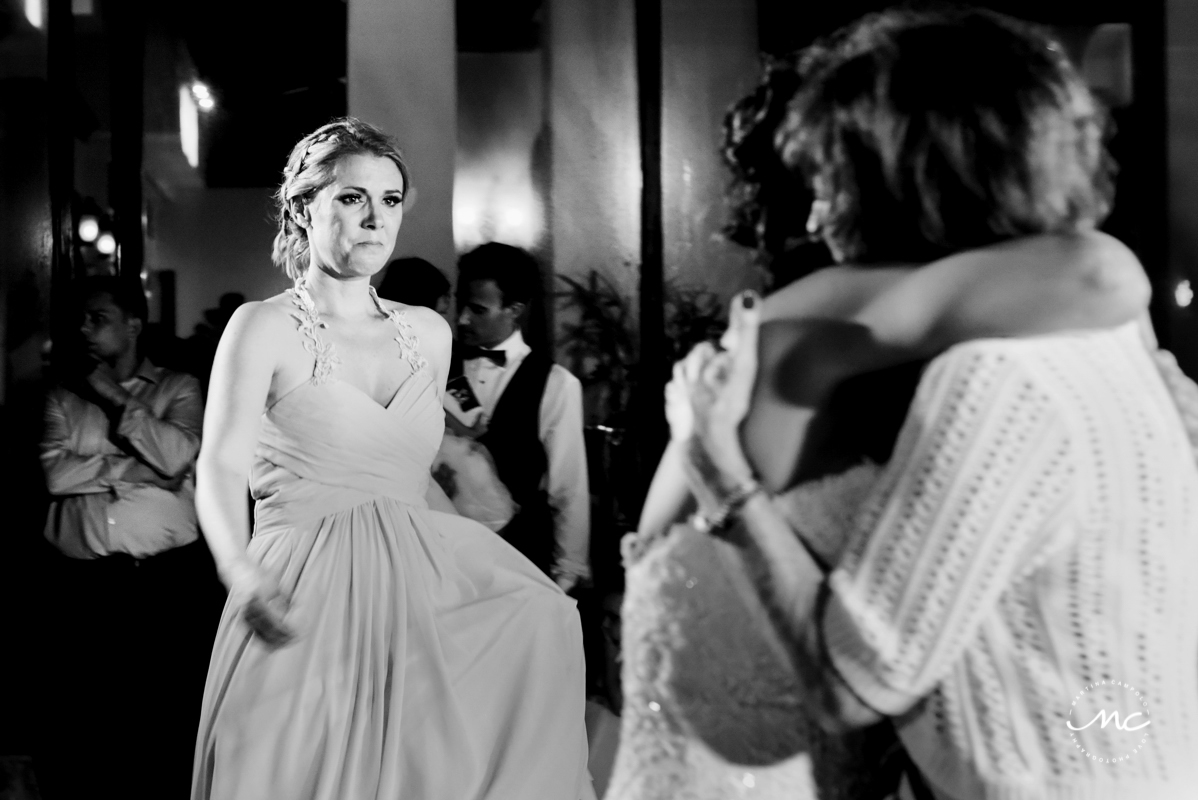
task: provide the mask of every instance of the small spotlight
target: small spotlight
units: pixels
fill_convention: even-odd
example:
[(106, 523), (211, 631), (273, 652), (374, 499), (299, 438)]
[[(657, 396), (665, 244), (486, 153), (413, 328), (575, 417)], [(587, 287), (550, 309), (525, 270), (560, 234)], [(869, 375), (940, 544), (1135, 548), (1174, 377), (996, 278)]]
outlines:
[(116, 250), (117, 244), (114, 236), (110, 233), (105, 232), (99, 235), (95, 242), (95, 246), (99, 252), (105, 255), (112, 255)]
[(1189, 280), (1182, 280), (1176, 286), (1174, 295), (1176, 304), (1183, 309), (1190, 306), (1194, 298), (1194, 291)]
[(81, 241), (86, 242), (94, 242), (100, 233), (99, 223), (96, 217), (91, 215), (84, 215), (80, 217), (78, 228), (78, 236)]
[(211, 92), (208, 86), (202, 82), (198, 81), (194, 81), (191, 87), (191, 90), (196, 99), (200, 100), (211, 97)]
[(212, 110), (215, 105), (214, 99), (210, 97), (201, 97), (196, 101), (199, 108), (206, 111)]

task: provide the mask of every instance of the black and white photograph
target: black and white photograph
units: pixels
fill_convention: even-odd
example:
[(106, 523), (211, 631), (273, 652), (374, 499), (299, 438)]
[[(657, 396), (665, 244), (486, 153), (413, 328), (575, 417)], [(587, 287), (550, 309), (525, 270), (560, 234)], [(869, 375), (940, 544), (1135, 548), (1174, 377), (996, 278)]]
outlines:
[(1198, 0), (210, 0), (0, 0), (0, 800), (1195, 800), (1198, 785)]

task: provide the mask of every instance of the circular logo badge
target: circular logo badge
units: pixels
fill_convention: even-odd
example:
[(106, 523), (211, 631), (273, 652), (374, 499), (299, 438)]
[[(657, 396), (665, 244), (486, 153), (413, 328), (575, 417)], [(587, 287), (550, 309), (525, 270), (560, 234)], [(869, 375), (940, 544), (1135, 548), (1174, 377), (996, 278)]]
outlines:
[(1141, 690), (1122, 681), (1102, 680), (1087, 685), (1074, 696), (1065, 723), (1075, 747), (1091, 760), (1102, 763), (1118, 763), (1127, 760), (1146, 747), (1150, 738), (1151, 722), (1147, 700)]

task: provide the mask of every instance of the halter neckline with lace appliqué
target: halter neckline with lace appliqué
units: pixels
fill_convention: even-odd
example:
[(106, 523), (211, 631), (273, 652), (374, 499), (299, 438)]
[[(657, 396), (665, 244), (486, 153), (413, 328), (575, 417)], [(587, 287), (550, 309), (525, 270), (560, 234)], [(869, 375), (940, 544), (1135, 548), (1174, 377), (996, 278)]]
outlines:
[[(310, 383), (320, 385), (326, 382), (337, 365), (341, 363), (331, 342), (326, 342), (320, 334), (320, 328), (327, 328), (327, 324), (321, 320), (315, 303), (305, 283), (301, 280), (286, 292), (292, 299), (298, 310), (290, 315), (297, 321), (299, 330), (304, 338), (303, 347), (316, 358)], [(397, 332), (394, 340), (398, 343), (401, 357), (408, 361), (414, 373), (427, 368), (428, 361), (419, 353), (419, 337), (415, 334), (413, 326), (406, 318), (406, 310), (386, 309), (373, 286), (369, 286), (369, 294), (377, 309), (394, 324)]]

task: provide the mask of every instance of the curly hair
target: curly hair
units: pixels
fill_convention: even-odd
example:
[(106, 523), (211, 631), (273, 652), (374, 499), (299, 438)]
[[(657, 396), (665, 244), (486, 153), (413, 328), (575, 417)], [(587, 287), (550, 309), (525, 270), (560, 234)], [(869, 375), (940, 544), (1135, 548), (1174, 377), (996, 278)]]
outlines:
[(283, 180), (275, 195), (279, 230), (273, 242), (272, 261), (294, 280), (300, 280), (305, 274), (311, 261), (307, 231), (295, 221), (300, 208), (311, 202), (320, 191), (331, 183), (333, 170), (338, 162), (345, 157), (362, 154), (390, 159), (397, 166), (403, 179), (403, 189), (405, 196), (411, 191), (410, 173), (395, 139), (374, 126), (350, 116), (334, 120), (301, 139), (292, 150), (283, 173)]
[(490, 280), (495, 282), (505, 305), (519, 302), (529, 304), (541, 290), (540, 268), (535, 257), (524, 249), (497, 242), (489, 242), (479, 246), (461, 256), (458, 263), (458, 286), (463, 287), (471, 281)]
[(820, 234), (840, 261), (922, 263), (954, 252), (1023, 235), (1077, 230), (1099, 224), (1111, 208), (1114, 166), (1104, 146), (1105, 117), (1059, 45), (1041, 29), (991, 11), (960, 8), (919, 9), (907, 7), (871, 14), (788, 58), (769, 63), (757, 91), (734, 106), (725, 121), (724, 158), (733, 167), (737, 215), (729, 230), (732, 238), (770, 253), (806, 235), (804, 225), (813, 197), (818, 193)]

